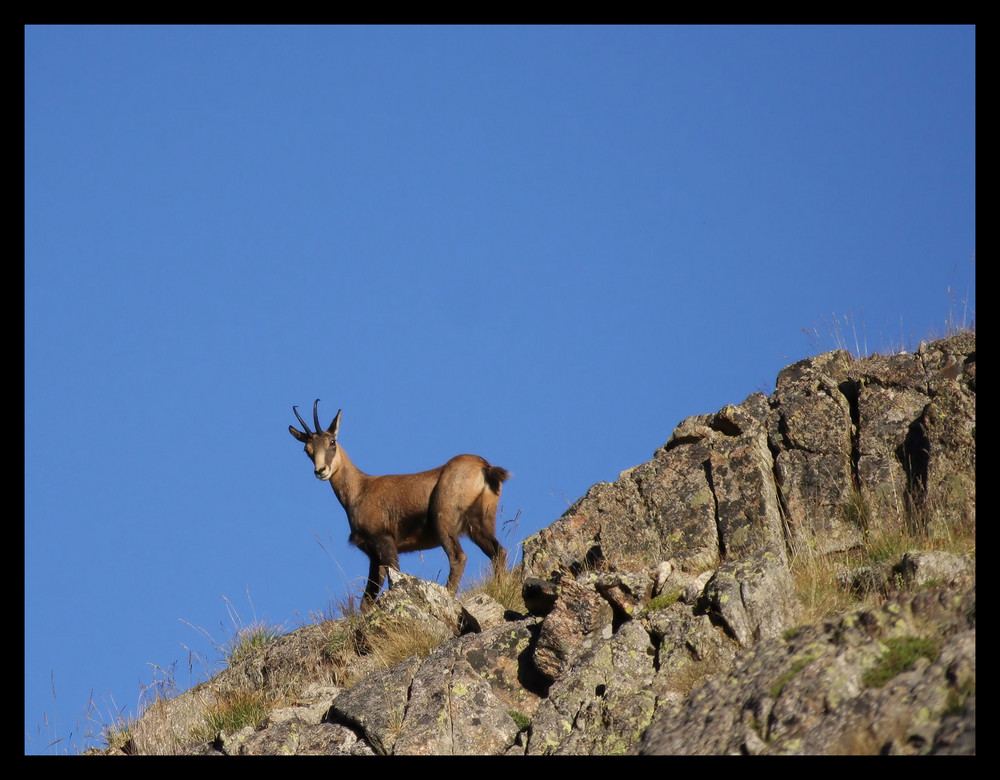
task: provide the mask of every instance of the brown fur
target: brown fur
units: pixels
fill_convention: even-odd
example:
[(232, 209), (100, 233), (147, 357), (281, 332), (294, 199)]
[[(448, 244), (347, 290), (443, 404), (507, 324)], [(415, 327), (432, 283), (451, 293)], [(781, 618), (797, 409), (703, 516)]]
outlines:
[(314, 433), (292, 407), (305, 432), (289, 425), (289, 433), (305, 444), (305, 452), (313, 462), (315, 476), (329, 482), (347, 514), (351, 531), (349, 541), (368, 555), (371, 563), (361, 610), (367, 610), (377, 597), (388, 566), (399, 570), (398, 553), (442, 547), (448, 557), (450, 570), (446, 587), (453, 593), (458, 589), (467, 558), (459, 543), (459, 536), (467, 534), (490, 559), (496, 572), (506, 566), (506, 552), (495, 537), (495, 516), (503, 482), (511, 477), (509, 472), (476, 455), (458, 455), (438, 468), (413, 474), (372, 476), (358, 470), (337, 441), (341, 412), (339, 411), (328, 429), (322, 430), (318, 419), (318, 398), (314, 405)]

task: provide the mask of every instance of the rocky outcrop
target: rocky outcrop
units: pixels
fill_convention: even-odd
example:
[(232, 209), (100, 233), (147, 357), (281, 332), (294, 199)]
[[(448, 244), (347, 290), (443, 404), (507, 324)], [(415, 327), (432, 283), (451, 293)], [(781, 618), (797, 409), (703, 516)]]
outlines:
[(921, 347), (917, 354), (853, 359), (842, 350), (792, 364), (780, 373), (771, 398), (755, 392), (740, 405), (683, 420), (652, 460), (623, 472), (617, 482), (596, 484), (554, 524), (524, 543), (526, 573), (539, 577), (556, 570), (573, 571), (602, 559), (653, 565), (661, 560), (675, 560), (683, 569), (694, 570), (770, 546), (783, 550), (800, 539), (828, 551), (859, 545), (863, 528), (842, 510), (852, 500), (869, 507), (871, 514), (901, 517), (918, 508), (927, 512), (929, 525), (940, 515), (950, 522), (975, 520), (975, 333), (966, 333)]
[[(896, 596), (877, 609), (860, 610), (790, 632), (786, 638), (772, 638), (737, 656), (730, 671), (713, 679), (667, 716), (659, 716), (645, 733), (634, 751), (643, 754), (818, 754), (974, 752), (975, 589), (965, 590), (934, 589)], [(927, 650), (911, 667), (882, 682), (876, 675), (890, 647), (914, 647)]]
[[(975, 334), (965, 333), (921, 347), (916, 354), (856, 359), (838, 350), (784, 368), (770, 397), (755, 393), (738, 405), (683, 420), (649, 462), (624, 471), (616, 482), (596, 484), (559, 519), (523, 544), (523, 610), (506, 609), (481, 593), (456, 602), (442, 587), (394, 572), (375, 609), (357, 626), (338, 620), (298, 629), (197, 688), (151, 708), (132, 728), (126, 752), (353, 754), (700, 754), (975, 753), (975, 561), (933, 544), (856, 564), (873, 537), (906, 530), (909, 539), (975, 538)], [(808, 621), (796, 563), (844, 557), (831, 586), (863, 599), (854, 607)], [(281, 691), (265, 716), (240, 729), (204, 729), (204, 712), (224, 705), (233, 690)], [(382, 664), (375, 639), (406, 624), (420, 625), (432, 638), (433, 650)]]

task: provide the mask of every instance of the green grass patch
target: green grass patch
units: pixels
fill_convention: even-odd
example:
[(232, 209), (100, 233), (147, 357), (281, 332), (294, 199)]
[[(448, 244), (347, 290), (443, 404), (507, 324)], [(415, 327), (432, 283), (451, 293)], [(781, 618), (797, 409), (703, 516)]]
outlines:
[(865, 672), (862, 677), (862, 683), (867, 687), (881, 687), (898, 674), (912, 669), (918, 659), (923, 657), (932, 662), (936, 661), (940, 652), (939, 643), (932, 639), (923, 637), (904, 637), (885, 640), (887, 649), (880, 657), (875, 666)]
[(646, 612), (652, 612), (657, 610), (664, 609), (677, 602), (683, 593), (683, 588), (675, 588), (664, 592), (650, 599), (646, 607)]

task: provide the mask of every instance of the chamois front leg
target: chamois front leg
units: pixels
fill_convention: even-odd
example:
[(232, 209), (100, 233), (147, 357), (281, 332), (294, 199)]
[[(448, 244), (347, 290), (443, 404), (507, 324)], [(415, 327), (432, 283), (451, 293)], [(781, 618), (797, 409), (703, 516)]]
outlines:
[(364, 594), (361, 603), (361, 613), (364, 614), (372, 607), (381, 587), (382, 582), (384, 578), (384, 571), (376, 557), (370, 555), (370, 564), (368, 577)]
[(388, 568), (399, 570), (398, 555), (395, 545), (391, 540), (385, 537), (378, 537), (369, 541), (362, 549), (368, 554), (370, 561), (368, 580), (362, 602), (362, 613), (366, 612), (374, 603), (386, 577)]

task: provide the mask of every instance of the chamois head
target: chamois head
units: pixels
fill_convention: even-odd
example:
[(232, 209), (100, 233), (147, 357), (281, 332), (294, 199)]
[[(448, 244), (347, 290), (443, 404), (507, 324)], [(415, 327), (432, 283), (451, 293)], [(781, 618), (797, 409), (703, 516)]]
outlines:
[(319, 422), (317, 407), (319, 399), (314, 402), (314, 420), (315, 432), (311, 431), (294, 406), (293, 411), (305, 431), (299, 431), (293, 426), (289, 425), (289, 432), (298, 440), (305, 444), (304, 450), (313, 462), (315, 476), (321, 480), (329, 480), (335, 470), (335, 463), (338, 454), (337, 437), (340, 421), (341, 411), (340, 409), (329, 427), (324, 431)]

